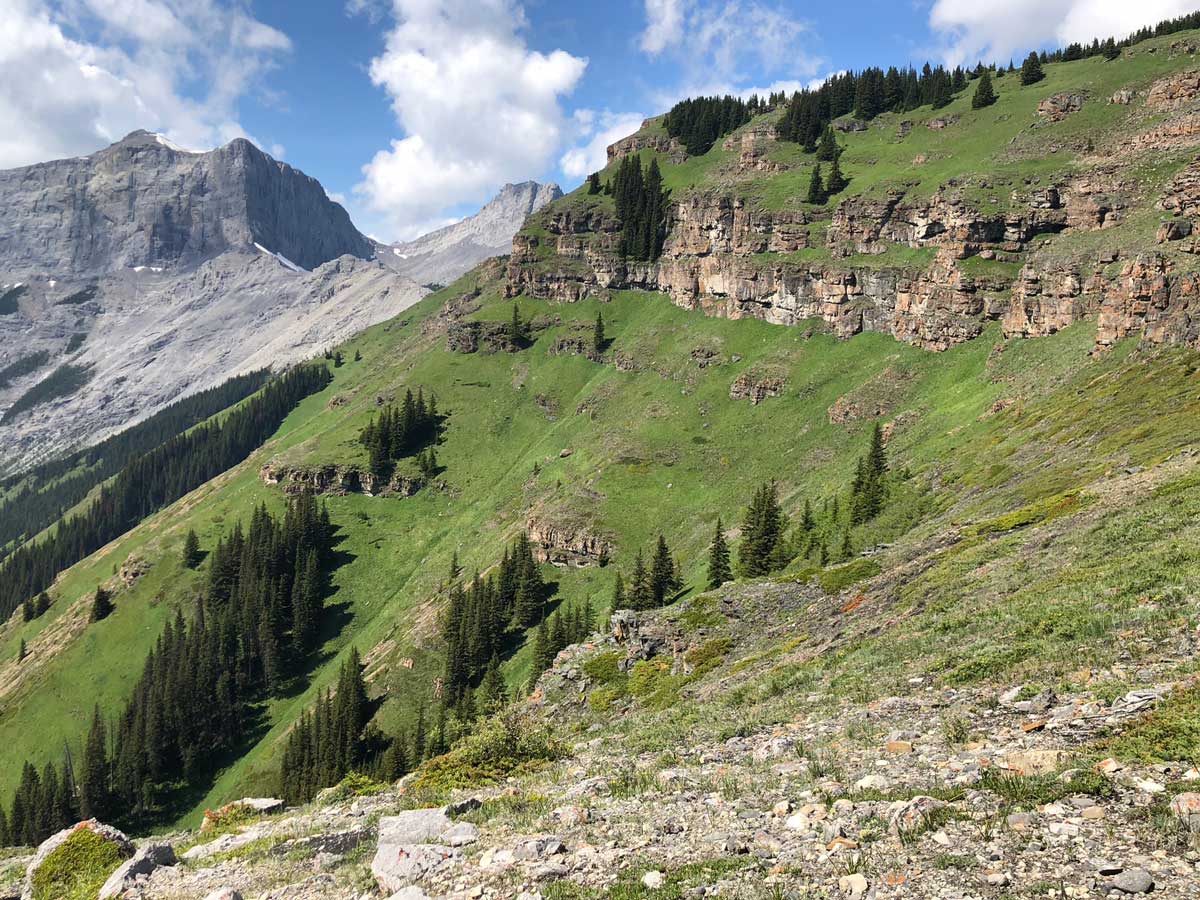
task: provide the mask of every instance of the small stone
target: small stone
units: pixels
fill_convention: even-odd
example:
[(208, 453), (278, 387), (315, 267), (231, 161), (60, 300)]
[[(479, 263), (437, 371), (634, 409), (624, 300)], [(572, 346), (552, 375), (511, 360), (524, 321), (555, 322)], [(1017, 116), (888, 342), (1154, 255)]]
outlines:
[(1170, 806), (1172, 814), (1177, 818), (1187, 823), (1200, 822), (1200, 793), (1192, 792), (1178, 794), (1173, 799)]
[(1009, 884), (1010, 878), (1008, 874), (1004, 872), (991, 872), (986, 875), (986, 882), (992, 886), (1003, 886)]
[(242, 895), (236, 890), (230, 887), (221, 887), (206, 895), (205, 900), (243, 900)]
[(884, 790), (888, 788), (891, 783), (884, 776), (877, 774), (871, 774), (862, 778), (856, 783), (856, 787), (861, 790)]
[(842, 893), (852, 898), (859, 898), (866, 892), (868, 885), (866, 878), (860, 873), (855, 873), (850, 875), (842, 876), (839, 880), (839, 888)]
[(898, 740), (888, 742), (885, 748), (887, 752), (898, 755), (911, 754), (914, 750), (913, 744), (909, 741)]
[(1126, 894), (1148, 893), (1153, 889), (1154, 885), (1152, 875), (1143, 869), (1134, 869), (1122, 872), (1113, 879), (1112, 885), (1119, 890)]
[(663, 873), (659, 871), (651, 871), (644, 874), (642, 878), (642, 882), (643, 886), (650, 890), (656, 890), (662, 887), (665, 882), (665, 877)]
[(776, 803), (773, 807), (773, 814), (778, 817), (788, 816), (792, 809), (792, 804), (787, 799)]

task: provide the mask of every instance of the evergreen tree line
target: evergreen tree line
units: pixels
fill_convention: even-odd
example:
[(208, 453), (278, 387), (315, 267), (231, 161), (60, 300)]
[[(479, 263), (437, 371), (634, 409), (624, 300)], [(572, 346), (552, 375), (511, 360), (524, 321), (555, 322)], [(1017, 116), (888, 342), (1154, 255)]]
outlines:
[(727, 95), (723, 97), (706, 97), (688, 98), (677, 103), (664, 117), (664, 126), (669, 136), (679, 139), (689, 155), (697, 156), (705, 154), (717, 140), (749, 122), (753, 117), (767, 110), (756, 95), (747, 101)]
[(659, 534), (649, 566), (645, 561), (641, 548), (637, 551), (627, 583), (621, 573), (617, 574), (612, 602), (612, 609), (650, 610), (665, 605), (679, 592), (683, 585), (680, 567), (670, 550), (664, 536)]
[(416, 397), (409, 388), (399, 408), (389, 404), (377, 417), (373, 416), (360, 435), (360, 442), (368, 449), (372, 474), (384, 478), (397, 460), (418, 453), (421, 457), (422, 469), (431, 474), (436, 467), (436, 459), (431, 446), (439, 442), (444, 426), (444, 417), (439, 414), (435, 396), (431, 395), (427, 403), (419, 387)]
[(244, 532), (240, 524), (212, 551), (209, 583), (190, 624), (180, 612), (166, 627), (149, 655), (124, 709), (110, 726), (97, 709), (84, 742), (81, 769), (76, 776), (69, 752), (65, 752), (57, 782), (49, 766), (37, 780), (27, 774), (9, 808), (7, 823), (10, 840), (35, 845), (60, 827), (64, 816), (94, 817), (132, 827), (144, 827), (168, 815), (180, 791), (203, 782), (236, 753), (256, 723), (256, 703), (283, 690), (301, 672), (316, 645), (323, 608), (324, 578), (331, 558), (332, 530), (326, 510), (318, 507), (311, 493), (294, 498), (281, 520), (259, 507)]
[(645, 261), (656, 261), (661, 253), (666, 234), (666, 220), (670, 192), (663, 188), (661, 172), (656, 159), (652, 159), (644, 169), (637, 154), (629, 154), (622, 159), (611, 183), (617, 214), (621, 222), (621, 232), (618, 249), (623, 258)]
[(533, 548), (527, 534), (521, 533), (505, 551), (499, 566), (485, 578), (476, 573), (467, 586), (461, 586), (452, 570), (450, 594), (442, 630), (446, 646), (446, 666), (443, 679), (443, 699), (446, 705), (455, 707), (465, 700), (469, 701), (472, 689), (478, 687), (492, 665), (497, 666), (515, 637), (534, 625), (544, 621), (548, 589), (533, 554)]
[[(408, 769), (407, 751), (402, 740), (389, 741), (373, 726), (369, 726), (373, 711), (362, 675), (363, 668), (357, 649), (352, 649), (350, 658), (340, 666), (336, 687), (322, 692), (313, 710), (304, 712), (289, 735), (280, 764), (280, 796), (290, 804), (306, 803), (322, 788), (336, 784), (351, 771), (370, 772), (395, 781)], [(388, 772), (381, 771), (386, 764)]]
[[(824, 567), (831, 561), (847, 561), (854, 555), (850, 529), (875, 519), (883, 509), (887, 498), (886, 476), (889, 468), (882, 430), (877, 423), (873, 431), (868, 451), (857, 459), (855, 474), (850, 483), (847, 502), (843, 504), (837, 495), (825, 500), (819, 513), (814, 511), (811, 501), (805, 500), (800, 518), (792, 526), (779, 504), (776, 485), (770, 481), (756, 489), (747, 506), (741, 524), (741, 542), (737, 549), (736, 570), (739, 575), (750, 578), (761, 577), (783, 570), (799, 557)], [(715, 533), (709, 549), (707, 583), (708, 589), (714, 589), (735, 577), (732, 555), (724, 534), (723, 522), (718, 517)]]
[(11, 544), (25, 540), (41, 531), (86, 497), (90, 490), (118, 472), (135, 458), (248, 397), (263, 386), (270, 377), (270, 370), (264, 369), (231, 378), (219, 385), (176, 402), (147, 419), (95, 445), (38, 466), (26, 473), (10, 476), (0, 483), (3, 490), (14, 491), (0, 506), (0, 559)]
[(201, 425), (184, 434), (179, 434), (125, 465), (110, 484), (105, 486), (86, 511), (60, 523), (53, 535), (35, 544), (27, 544), (16, 550), (0, 566), (0, 621), (6, 618), (28, 597), (48, 588), (57, 574), (136, 525), (142, 519), (243, 460), (278, 428), (279, 424), (301, 399), (324, 388), (332, 378), (324, 365), (297, 366), (267, 385), (260, 393), (221, 420)]

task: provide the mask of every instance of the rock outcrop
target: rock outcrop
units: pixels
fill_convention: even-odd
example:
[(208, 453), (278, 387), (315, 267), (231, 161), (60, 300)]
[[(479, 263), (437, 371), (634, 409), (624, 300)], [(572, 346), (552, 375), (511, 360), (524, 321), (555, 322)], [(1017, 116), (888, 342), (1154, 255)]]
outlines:
[[(672, 204), (662, 256), (655, 263), (624, 260), (616, 253), (619, 223), (599, 203), (548, 208), (539, 220), (544, 233), (518, 233), (508, 265), (507, 291), (566, 303), (619, 288), (659, 291), (683, 308), (730, 319), (755, 318), (783, 326), (820, 318), (841, 338), (867, 331), (886, 333), (916, 346), (939, 352), (980, 335), (988, 321), (1002, 321), (1005, 335), (1043, 336), (1103, 310), (1099, 348), (1109, 347), (1117, 335), (1140, 333), (1147, 343), (1194, 343), (1190, 276), (1173, 279), (1165, 267), (1160, 274), (1171, 285), (1158, 288), (1152, 301), (1143, 301), (1142, 276), (1105, 279), (1102, 273), (1082, 277), (1078, 266), (1041, 259), (1022, 268), (1019, 277), (970, 275), (959, 263), (967, 257), (1026, 259), (1038, 238), (1065, 231), (1093, 231), (1120, 224), (1132, 190), (1116, 166), (1105, 164), (1061, 184), (1015, 192), (1009, 211), (982, 214), (950, 187), (922, 200), (895, 191), (882, 198), (851, 198), (838, 205), (824, 241), (832, 256), (879, 254), (896, 245), (934, 250), (930, 263), (873, 266), (792, 262), (786, 256), (815, 244), (805, 212), (776, 213), (756, 209), (740, 198), (714, 193), (688, 195)], [(1161, 202), (1163, 209), (1191, 215), (1200, 205), (1200, 181), (1191, 167), (1175, 178)], [(456, 341), (466, 353), (476, 348), (469, 335)], [(1185, 224), (1178, 224), (1168, 239), (1184, 238)]]
[(540, 562), (561, 566), (584, 567), (603, 563), (612, 555), (613, 547), (609, 539), (595, 534), (584, 524), (573, 521), (569, 522), (560, 517), (542, 516), (531, 516), (526, 523), (526, 528), (536, 559)]
[(275, 463), (266, 463), (260, 469), (260, 478), (266, 485), (282, 485), (285, 493), (294, 494), (307, 492), (340, 496), (357, 493), (372, 496), (411, 497), (427, 484), (424, 478), (399, 472), (394, 473), (386, 480), (381, 479), (367, 469), (355, 464), (312, 466), (292, 466)]

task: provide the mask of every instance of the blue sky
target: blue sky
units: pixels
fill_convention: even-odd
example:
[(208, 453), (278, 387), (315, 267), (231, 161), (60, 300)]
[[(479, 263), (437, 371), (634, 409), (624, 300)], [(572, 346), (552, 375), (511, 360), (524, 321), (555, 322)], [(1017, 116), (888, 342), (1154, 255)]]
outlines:
[(1127, 31), (1200, 7), (1198, 0), (904, 0), (845, 0), (835, 4), (792, 0), (325, 0), (5, 0), (7, 25), (0, 42), (0, 168), (92, 151), (138, 127), (161, 131), (183, 146), (206, 150), (241, 134), (320, 180), (349, 209), (359, 227), (384, 239), (407, 238), (477, 209), (507, 180), (554, 180), (570, 189), (603, 159), (603, 146), (683, 95), (805, 85), (835, 71), (873, 64), (1005, 60), (1030, 49)]

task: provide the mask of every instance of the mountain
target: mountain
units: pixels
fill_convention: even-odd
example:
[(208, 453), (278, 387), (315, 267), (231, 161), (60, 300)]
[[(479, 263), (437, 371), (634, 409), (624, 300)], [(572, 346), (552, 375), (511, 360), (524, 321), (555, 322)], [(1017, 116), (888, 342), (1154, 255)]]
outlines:
[[(1043, 63), (1044, 78), (992, 73), (996, 102), (972, 104), (979, 80), (934, 69), (888, 104), (885, 72), (838, 76), (825, 96), (692, 99), (614, 145), (600, 177), (530, 215), (507, 258), (491, 261), (337, 346), (344, 360), (265, 418), (269, 428), (228, 469), (61, 566), (54, 555), (78, 533), (74, 518), (0, 562), (0, 585), (47, 584), (0, 627), (0, 796), (44, 808), (34, 839), (72, 816), (34, 783), (67, 764), (116, 790), (103, 819), (169, 843), (203, 865), (164, 866), (130, 887), (143, 898), (203, 896), (217, 887), (350, 899), (374, 883), (384, 896), (508, 896), (520, 890), (550, 898), (1043, 896), (1073, 884), (1093, 893), (1188, 898), (1200, 891), (1195, 865), (1200, 557), (1200, 340), (1197, 336), (1200, 104), (1200, 17), (1115, 47), (1075, 48)], [(114, 479), (127, 499), (160, 470), (188, 469), (178, 441)], [(0, 855), (0, 883), (34, 859), (28, 847)], [(208, 424), (239, 424), (276, 383)], [(275, 796), (292, 809), (279, 815), (225, 803)], [(94, 519), (116, 506), (116, 490), (98, 497)]]
[(422, 284), (446, 284), (453, 281), (487, 258), (506, 254), (510, 251), (512, 238), (531, 214), (563, 195), (558, 185), (528, 181), (518, 184), (506, 184), (497, 195), (477, 213), (460, 221), (408, 242), (376, 246), (377, 257), (384, 264), (408, 278)]
[(0, 418), (0, 471), (18, 471), (71, 447), (95, 442), (185, 394), (207, 388), (241, 371), (295, 363), (408, 306), (425, 291), (372, 261), (373, 247), (314, 179), (267, 156), (243, 138), (205, 154), (180, 150), (158, 135), (140, 131), (92, 155), (0, 172), (0, 293), (0, 408), (15, 406)]

